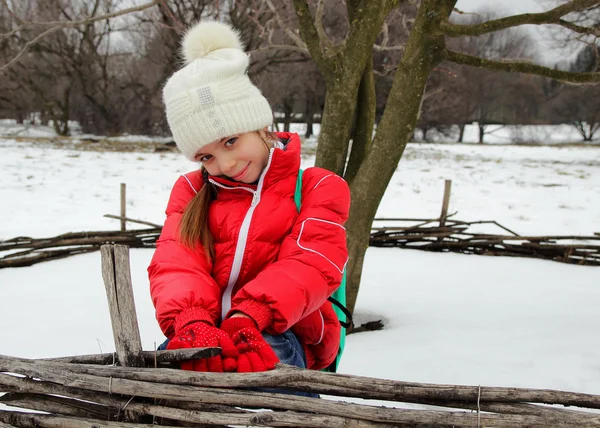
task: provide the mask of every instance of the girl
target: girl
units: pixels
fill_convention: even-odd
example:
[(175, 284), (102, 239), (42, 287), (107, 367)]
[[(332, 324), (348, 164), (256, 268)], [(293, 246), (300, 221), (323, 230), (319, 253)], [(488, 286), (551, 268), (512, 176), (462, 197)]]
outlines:
[(161, 329), (168, 338), (168, 349), (217, 346), (223, 349), (219, 356), (181, 364), (184, 369), (202, 371), (261, 371), (273, 369), (278, 361), (315, 370), (327, 367), (335, 359), (340, 339), (340, 324), (328, 298), (340, 284), (347, 257), (344, 223), (349, 211), (349, 189), (343, 179), (321, 168), (307, 168), (302, 177), (302, 204), (298, 213), (294, 198), (300, 164), (300, 140), (297, 134), (267, 132), (273, 116), (268, 103), (247, 76), (248, 58), (244, 52), (238, 34), (230, 27), (220, 22), (203, 22), (192, 28), (182, 41), (186, 65), (169, 78), (163, 92), (167, 118), (176, 144), (187, 158), (201, 163), (201, 169), (181, 176), (174, 185), (166, 211), (167, 218), (148, 271), (152, 298)]

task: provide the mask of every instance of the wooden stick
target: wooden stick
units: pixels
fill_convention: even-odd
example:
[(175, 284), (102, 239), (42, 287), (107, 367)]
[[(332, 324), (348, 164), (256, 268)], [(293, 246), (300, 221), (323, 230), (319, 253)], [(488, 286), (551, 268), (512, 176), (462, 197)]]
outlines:
[(0, 402), (8, 405), (12, 407), (20, 407), (26, 409), (33, 409), (40, 411), (59, 414), (69, 416), (74, 416), (88, 418), (109, 420), (114, 419), (114, 414), (115, 416), (120, 408), (112, 408), (98, 404), (69, 398), (51, 395), (24, 393), (10, 393), (0, 397)]
[[(192, 422), (210, 424), (227, 424), (262, 426), (297, 426), (321, 428), (330, 427), (378, 427), (397, 426), (401, 424), (417, 424), (421, 423), (432, 424), (436, 426), (460, 426), (473, 427), (477, 425), (471, 414), (465, 413), (394, 409), (379, 408), (379, 413), (383, 418), (377, 423), (368, 419), (356, 418), (357, 413), (351, 411), (356, 405), (346, 406), (350, 412), (337, 417), (318, 415), (313, 415), (291, 411), (287, 411), (283, 413), (261, 413), (257, 414), (223, 413), (195, 411), (184, 411), (180, 409), (153, 405), (130, 400), (126, 404), (128, 409), (138, 414), (147, 414), (155, 416)], [(576, 422), (578, 426), (598, 427), (598, 424), (588, 417), (576, 415), (566, 419), (566, 424), (562, 422), (562, 416), (549, 413), (542, 417), (534, 417), (523, 415), (485, 415), (481, 418), (487, 426), (504, 427), (514, 427), (525, 426), (529, 427), (560, 426), (567, 427)], [(316, 400), (315, 403), (324, 404), (326, 408), (334, 407), (339, 403)], [(155, 389), (164, 390), (167, 386), (158, 384)], [(358, 406), (368, 409), (368, 406)]]
[(74, 255), (87, 253), (97, 251), (100, 247), (92, 247), (90, 248), (81, 248), (65, 250), (45, 251), (37, 253), (24, 257), (15, 257), (12, 255), (6, 257), (0, 258), (0, 268), (17, 267), (26, 267), (40, 262), (60, 259)]
[(509, 241), (538, 241), (561, 240), (599, 240), (600, 237), (575, 235), (566, 235), (562, 236), (558, 235), (536, 236), (524, 236), (518, 235), (514, 236), (508, 235), (499, 235), (477, 234), (472, 235), (482, 239), (489, 238), (506, 240)]
[[(130, 218), (125, 216), (124, 220), (125, 222), (129, 222), (146, 225), (151, 226), (155, 228), (159, 228), (163, 226), (158, 225), (157, 224), (146, 221), (135, 219)], [(110, 214), (105, 214), (104, 217), (109, 218), (115, 219), (122, 220), (122, 217)]]
[(495, 221), (491, 220), (485, 221), (477, 221), (469, 222), (459, 221), (457, 220), (453, 222), (457, 225), (464, 225), (485, 224), (493, 224), (503, 229), (516, 236), (518, 236), (518, 234), (509, 229)]
[(67, 428), (149, 428), (148, 424), (141, 424), (118, 422), (112, 422), (90, 419), (67, 417), (29, 413), (8, 411), (0, 410), (0, 422), (14, 424), (19, 427)]
[[(104, 243), (107, 241), (106, 237), (88, 237), (83, 240), (81, 239), (65, 239), (57, 241), (50, 241), (35, 243), (28, 245), (21, 244), (10, 249), (10, 250), (15, 249), (18, 247), (25, 248), (30, 249), (16, 254), (11, 254), (11, 256), (24, 255), (32, 251), (47, 248), (75, 246), (88, 245), (99, 245)], [(111, 243), (125, 242), (129, 242), (132, 238), (129, 236), (124, 235), (122, 236), (114, 236), (110, 238)]]
[[(187, 349), (147, 351), (142, 351), (142, 356), (147, 367), (153, 367), (155, 362), (161, 364), (213, 357), (220, 354), (222, 348), (191, 348)], [(97, 354), (74, 356), (51, 358), (46, 358), (42, 360), (49, 361), (83, 364), (92, 364), (103, 365), (114, 364), (116, 360), (116, 355), (112, 353), (108, 354)]]
[(14, 376), (6, 374), (0, 374), (0, 385), (10, 391), (22, 393), (49, 394), (71, 397), (94, 403), (98, 403), (109, 407), (120, 408), (125, 404), (124, 399), (118, 396), (89, 390), (82, 388), (68, 387), (50, 382), (36, 380)]
[[(291, 411), (282, 412), (232, 413), (208, 412), (193, 410), (186, 410), (170, 407), (147, 404), (133, 401), (127, 406), (133, 411), (158, 417), (184, 421), (199, 424), (216, 425), (268, 426), (279, 427), (336, 428), (345, 428), (349, 426), (353, 426), (362, 428), (381, 427), (382, 424), (359, 420), (348, 417), (338, 417), (303, 413)], [(393, 426), (387, 424), (383, 426)]]
[(440, 227), (443, 227), (445, 224), (449, 205), (451, 189), (452, 181), (450, 180), (445, 180), (444, 189), (443, 201), (442, 206), (440, 217)]
[(512, 403), (519, 402), (538, 402), (560, 404), (594, 408), (600, 408), (600, 396), (552, 390), (541, 390), (517, 388), (506, 388), (426, 384), (384, 380), (365, 377), (335, 374), (298, 369), (287, 366), (283, 366), (275, 371), (251, 374), (207, 373), (189, 373), (167, 369), (125, 369), (117, 367), (96, 368), (89, 366), (72, 366), (73, 371), (98, 375), (100, 371), (115, 377), (166, 383), (176, 382), (182, 384), (231, 388), (253, 386), (302, 389), (306, 390), (307, 383), (313, 383), (312, 391), (331, 394), (383, 400), (404, 401), (411, 398), (431, 398), (463, 400), (473, 402), (478, 395), (485, 401), (492, 401)]
[[(407, 221), (424, 222), (428, 223), (432, 222), (436, 222), (439, 221), (439, 218), (427, 219), (429, 218), (375, 218), (374, 221)], [(458, 212), (455, 212), (455, 213), (447, 215), (447, 218), (453, 216)]]
[(468, 403), (453, 401), (447, 401), (442, 403), (438, 401), (424, 400), (418, 404), (423, 404), (453, 408), (462, 408), (477, 411), (479, 407), (480, 411), (496, 413), (520, 414), (525, 415), (546, 417), (551, 416), (556, 420), (560, 420), (563, 423), (573, 422), (573, 418), (582, 419), (597, 419), (599, 414), (595, 413), (578, 411), (557, 408), (538, 404), (523, 403), (507, 404), (509, 403), (480, 402), (479, 406), (475, 403)]
[(128, 247), (120, 245), (103, 245), (101, 249), (102, 259), (102, 273), (108, 300), (116, 351), (119, 363), (123, 366), (134, 367), (144, 367), (144, 361), (142, 353), (141, 339), (138, 326), (130, 272)]
[[(40, 381), (35, 381), (31, 379), (7, 375), (0, 375), (0, 386), (4, 386), (10, 390), (22, 393), (50, 394), (76, 398), (76, 399), (99, 404), (112, 408), (119, 409), (124, 409), (130, 400), (126, 397), (122, 398), (118, 396), (79, 388), (69, 387), (50, 382)], [(249, 413), (249, 411), (216, 404), (208, 404), (200, 402), (181, 401), (175, 400), (163, 400), (160, 404), (170, 407), (177, 407), (188, 410), (214, 411), (219, 412)], [(0, 397), (1, 401), (5, 397)]]
[(121, 227), (121, 231), (125, 231), (126, 229), (126, 183), (121, 183), (120, 186), (120, 215)]
[(119, 231), (99, 231), (77, 232), (71, 232), (59, 235), (55, 237), (34, 239), (29, 237), (18, 237), (7, 240), (0, 241), (0, 251), (4, 251), (21, 248), (28, 248), (40, 244), (51, 244), (59, 241), (71, 239), (85, 240), (86, 239), (96, 237), (106, 237), (113, 240), (115, 236), (123, 236), (136, 237), (158, 235), (161, 231), (160, 226), (159, 228), (132, 230), (123, 232)]
[(485, 387), (415, 383), (303, 370), (281, 365), (274, 371), (247, 374), (190, 372), (168, 369), (125, 368), (112, 366), (102, 367), (90, 365), (59, 363), (0, 356), (0, 371), (14, 372), (37, 377), (52, 376), (54, 372), (64, 373), (66, 377), (80, 375), (97, 377), (102, 376), (117, 379), (137, 380), (145, 382), (223, 388), (239, 388), (260, 387), (305, 389), (307, 384), (311, 382), (313, 391), (337, 395), (383, 400), (409, 402), (413, 399), (430, 399), (475, 402), (478, 396), (483, 401), (491, 402), (518, 403), (522, 402), (558, 404), (600, 409), (600, 395), (586, 394), (552, 390), (496, 387)]
[(433, 222), (438, 220), (439, 219), (434, 219), (414, 218), (376, 218), (372, 221), (407, 221), (428, 222)]

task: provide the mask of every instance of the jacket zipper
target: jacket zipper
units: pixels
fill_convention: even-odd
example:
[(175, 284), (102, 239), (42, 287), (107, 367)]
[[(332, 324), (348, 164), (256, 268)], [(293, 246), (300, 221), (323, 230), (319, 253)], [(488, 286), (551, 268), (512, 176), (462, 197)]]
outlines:
[[(232, 293), (240, 273), (247, 241), (248, 234), (251, 221), (254, 211), (260, 201), (264, 178), (270, 166), (274, 149), (271, 148), (268, 159), (267, 164), (260, 177), (256, 191), (247, 188), (239, 187), (254, 193), (250, 207), (246, 213), (239, 232), (231, 271), (227, 286), (222, 297), (222, 312), (221, 319), (224, 319), (231, 308), (232, 297)], [(218, 186), (225, 188), (225, 186)]]

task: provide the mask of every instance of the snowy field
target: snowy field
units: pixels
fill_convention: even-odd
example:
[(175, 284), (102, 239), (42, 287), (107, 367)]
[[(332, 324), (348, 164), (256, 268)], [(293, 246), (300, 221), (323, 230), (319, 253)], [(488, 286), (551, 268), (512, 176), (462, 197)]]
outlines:
[[(357, 322), (382, 319), (386, 328), (382, 331), (350, 335), (340, 372), (417, 382), (549, 388), (600, 394), (600, 315), (600, 268), (566, 265), (548, 261), (431, 253), (409, 250), (370, 248), (367, 253), (363, 281), (356, 312)], [(450, 209), (460, 220), (495, 220), (520, 234), (590, 234), (600, 231), (600, 148), (596, 146), (535, 146), (452, 144), (410, 144), (381, 204), (378, 217), (438, 217), (445, 178), (453, 180)], [(177, 153), (81, 151), (77, 146), (59, 148), (37, 142), (0, 137), (0, 240), (17, 236), (47, 237), (70, 231), (118, 229), (118, 221), (104, 218), (102, 214), (119, 212), (119, 183), (127, 183), (127, 216), (162, 224), (169, 192), (178, 175), (196, 167)], [(32, 358), (104, 352), (114, 350), (98, 252), (25, 268), (0, 270), (0, 354)], [(153, 250), (131, 250), (132, 274), (144, 349), (151, 349), (163, 339), (155, 320), (145, 272)], [(310, 166), (314, 159), (307, 154), (303, 166)]]

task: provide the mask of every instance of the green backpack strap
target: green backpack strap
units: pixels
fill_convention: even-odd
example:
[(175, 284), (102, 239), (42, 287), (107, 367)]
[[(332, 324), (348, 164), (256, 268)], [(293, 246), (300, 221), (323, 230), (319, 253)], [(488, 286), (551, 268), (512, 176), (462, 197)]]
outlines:
[(301, 207), (302, 189), (302, 182), (303, 170), (299, 168), (298, 174), (295, 191), (294, 198), (294, 199), (296, 206), (298, 212), (300, 212)]
[[(335, 359), (329, 367), (323, 369), (323, 371), (336, 372), (343, 352), (345, 347), (346, 333), (346, 329), (352, 324), (352, 317), (346, 306), (346, 269), (344, 269), (341, 283), (338, 288), (328, 300), (332, 301), (334, 310), (340, 321), (341, 326), (340, 343), (337, 355)], [(303, 170), (299, 168), (294, 197), (294, 200), (299, 213), (301, 208), (302, 186), (302, 182)]]

